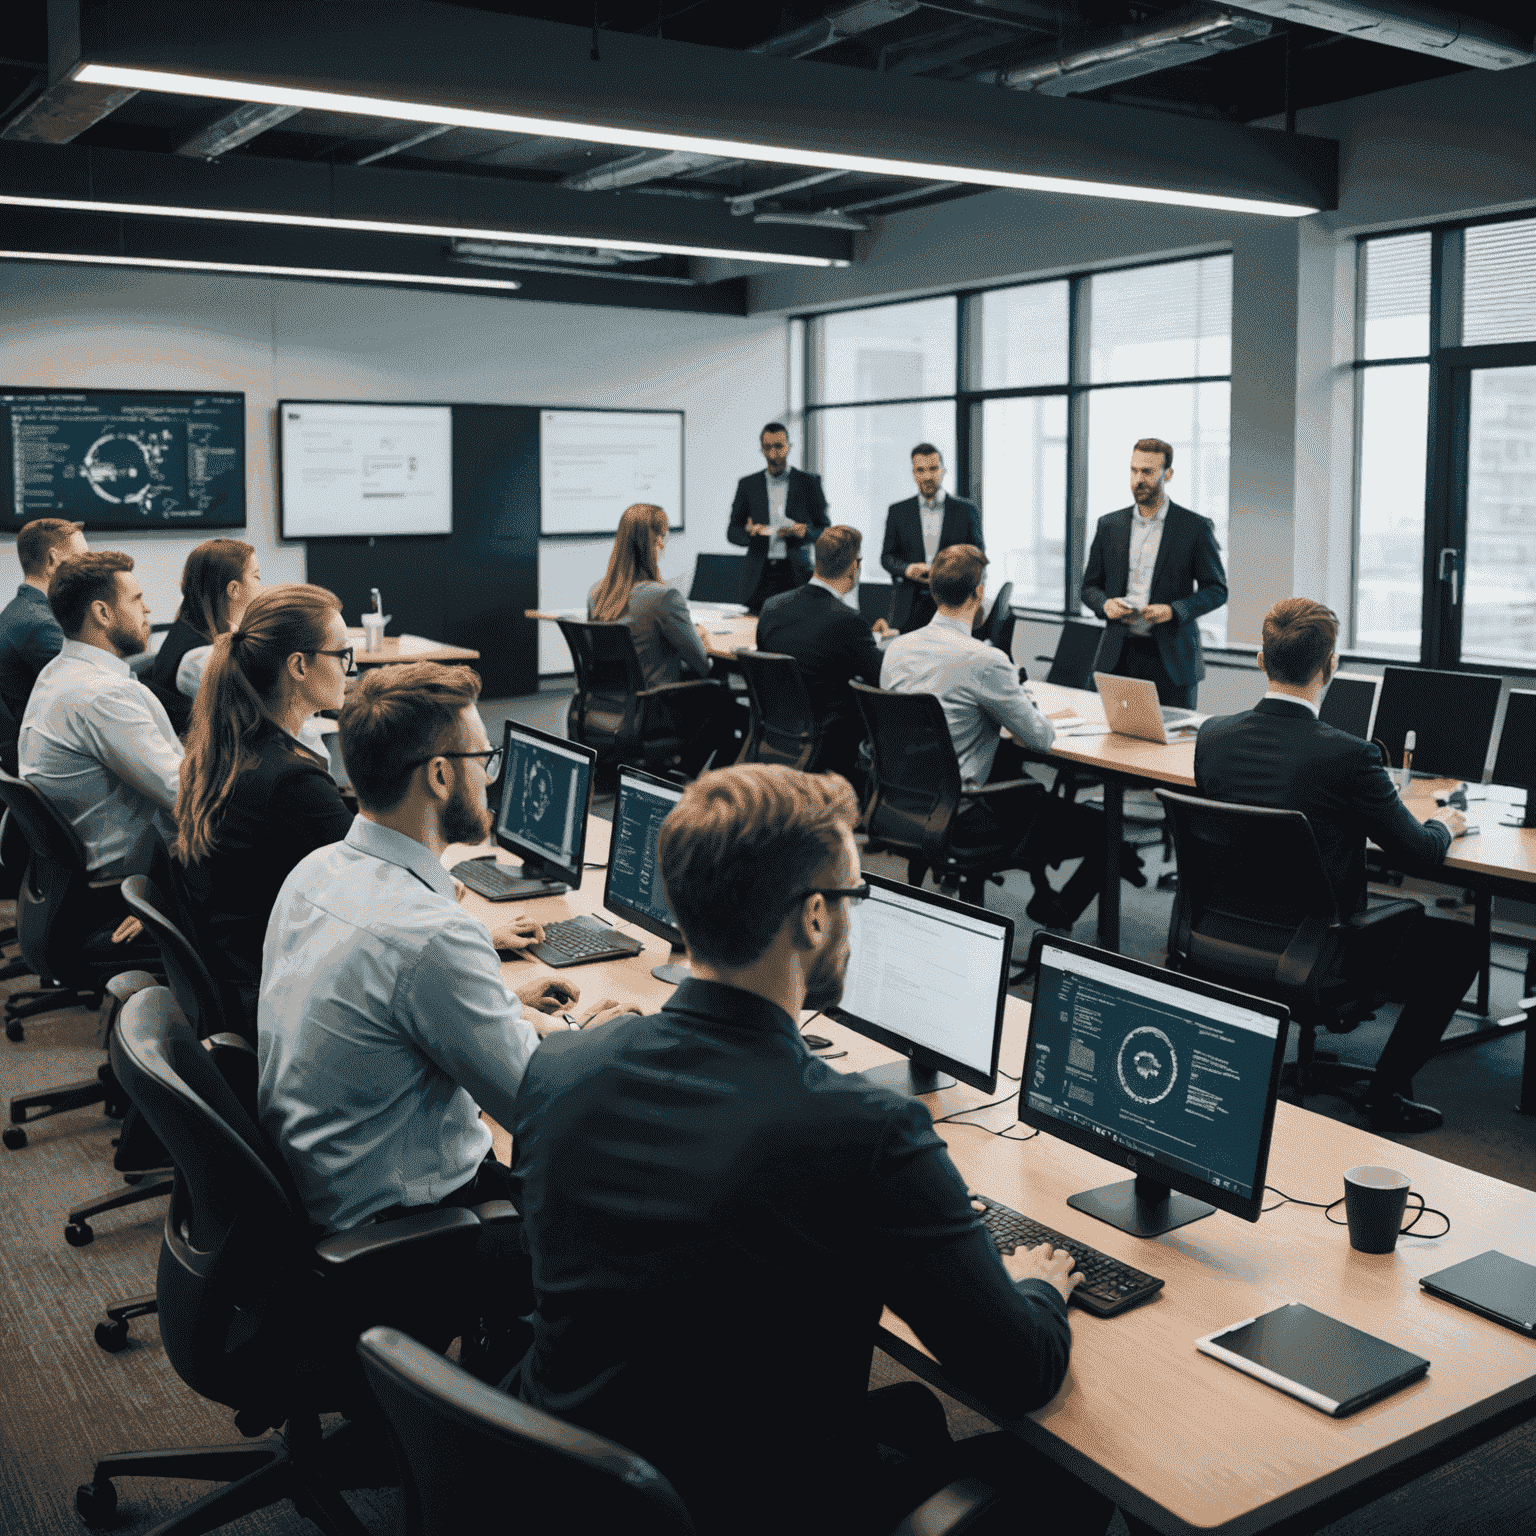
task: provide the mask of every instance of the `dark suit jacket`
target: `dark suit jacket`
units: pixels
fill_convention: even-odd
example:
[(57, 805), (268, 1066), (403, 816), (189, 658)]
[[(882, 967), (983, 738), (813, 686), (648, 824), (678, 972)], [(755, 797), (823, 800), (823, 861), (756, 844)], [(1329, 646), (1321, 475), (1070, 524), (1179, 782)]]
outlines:
[[(1170, 605), (1175, 619), (1152, 629), (1168, 677), (1175, 686), (1186, 687), (1201, 681), (1205, 673), (1197, 619), (1227, 602), (1226, 579), (1212, 521), (1170, 501), (1149, 591), (1148, 603)], [(1081, 585), (1081, 600), (1102, 620), (1105, 601), (1124, 597), (1128, 587), (1130, 536), (1136, 509), (1133, 505), (1099, 519)], [(1108, 623), (1096, 662), (1096, 670), (1111, 671), (1118, 661), (1128, 631), (1123, 623)]]
[(875, 1452), (860, 1430), (874, 1336), (883, 1304), (902, 1315), (956, 1379), (1011, 1417), (1052, 1398), (1065, 1374), (1070, 1339), (1060, 1298), (1042, 1281), (1011, 1282), (969, 1205), (965, 1186), (922, 1106), (812, 1058), (791, 1018), (759, 996), (717, 983), (687, 979), (657, 1016), (623, 1018), (594, 1031), (548, 1035), (530, 1061), (514, 1105), (515, 1179), (533, 1268), (535, 1340), (516, 1383), (523, 1399), (637, 1450), (675, 1483), (703, 1535), (796, 1531), (808, 1536), (872, 1532)]
[[(729, 543), (747, 548), (740, 602), (748, 603), (757, 586), (769, 554), (770, 540), (765, 536), (747, 534), (746, 523), (766, 524), (769, 519), (768, 490), (764, 471), (740, 479), (730, 514), (727, 536)], [(784, 545), (798, 584), (808, 580), (813, 570), (812, 546), (821, 532), (831, 525), (819, 476), (791, 467), (784, 514), (792, 522), (805, 522), (807, 530), (804, 540), (786, 538)]]
[[(905, 630), (915, 595), (927, 592), (927, 584), (909, 581), (904, 574), (908, 565), (926, 561), (918, 497), (914, 496), (889, 506), (880, 563), (891, 576), (895, 588), (889, 622), (895, 628)], [(959, 544), (971, 544), (984, 551), (981, 514), (975, 505), (961, 498), (946, 494), (939, 549)]]
[(215, 850), (207, 859), (185, 870), (186, 889), (198, 908), (200, 933), (211, 970), (221, 982), (250, 985), (260, 982), (264, 933), (280, 888), (293, 868), (311, 852), (343, 838), (354, 821), (325, 765), (278, 726), (269, 722), (259, 731), (256, 759), (240, 773), (217, 826)]
[(1266, 697), (1250, 712), (1207, 720), (1198, 732), (1194, 767), (1197, 791), (1205, 797), (1230, 802), (1303, 811), (1312, 827), (1343, 920), (1366, 907), (1364, 844), (1368, 837), (1393, 856), (1431, 869), (1441, 864), (1452, 839), (1442, 822), (1421, 823), (1403, 806), (1377, 746), (1317, 721), (1303, 705)]
[(177, 672), (186, 652), (210, 644), (208, 637), (178, 617), (166, 635), (149, 669), (142, 679), (164, 706), (177, 734), (184, 735), (189, 726), (193, 699), (179, 692), (177, 685)]
[(51, 610), (45, 593), (25, 582), (19, 586), (16, 596), (0, 612), (0, 703), (8, 713), (0, 727), (0, 749), (9, 754), (5, 759), (7, 771), (15, 772), (19, 726), (34, 684), (41, 668), (61, 652), (63, 633)]

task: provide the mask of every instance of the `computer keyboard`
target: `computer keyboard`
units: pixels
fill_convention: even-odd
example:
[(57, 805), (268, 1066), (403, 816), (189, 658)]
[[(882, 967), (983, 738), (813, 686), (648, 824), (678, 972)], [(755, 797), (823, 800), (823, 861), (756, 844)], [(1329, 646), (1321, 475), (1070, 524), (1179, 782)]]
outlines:
[(569, 885), (563, 882), (514, 876), (508, 869), (489, 859), (466, 860), (452, 867), (450, 873), (477, 894), (490, 901), (505, 901), (563, 894), (569, 891)]
[(551, 967), (557, 968), (618, 958), (627, 958), (640, 952), (644, 945), (626, 935), (619, 934), (606, 924), (594, 918), (583, 916), (545, 925), (543, 941), (527, 952)]
[(1046, 1242), (1073, 1255), (1074, 1267), (1085, 1276), (1073, 1293), (1070, 1301), (1097, 1316), (1110, 1317), (1148, 1299), (1162, 1288), (1165, 1281), (1136, 1269), (1081, 1242), (1033, 1220), (989, 1197), (972, 1193), (971, 1202), (978, 1215), (1000, 1254), (1012, 1254), (1016, 1248), (1028, 1250)]
[(1190, 720), (1196, 712), (1187, 708), (1171, 706), (1160, 706), (1160, 715), (1165, 725), (1175, 724), (1184, 721)]

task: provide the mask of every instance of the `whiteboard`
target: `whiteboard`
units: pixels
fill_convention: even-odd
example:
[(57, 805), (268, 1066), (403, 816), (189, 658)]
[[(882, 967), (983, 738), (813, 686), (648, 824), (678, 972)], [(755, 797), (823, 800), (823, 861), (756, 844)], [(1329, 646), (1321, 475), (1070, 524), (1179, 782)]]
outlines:
[(618, 412), (543, 410), (540, 423), (541, 536), (601, 536), (614, 534), (624, 509), (635, 503), (651, 503), (665, 508), (672, 530), (683, 528), (683, 414), (679, 412)]
[(446, 534), (452, 533), (452, 410), (447, 406), (281, 401), (278, 406), (281, 480), (281, 536), (287, 538)]

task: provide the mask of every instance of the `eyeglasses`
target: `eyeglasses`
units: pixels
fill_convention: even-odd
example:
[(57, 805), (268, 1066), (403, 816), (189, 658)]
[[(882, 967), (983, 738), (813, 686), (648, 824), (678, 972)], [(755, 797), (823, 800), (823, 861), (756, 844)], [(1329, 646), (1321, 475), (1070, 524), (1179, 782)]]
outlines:
[(845, 898), (851, 907), (859, 905), (871, 895), (871, 886), (865, 882), (856, 886), (841, 888), (809, 888), (798, 893), (792, 898), (792, 902), (799, 902), (811, 895), (819, 895), (828, 900), (839, 898)]
[(348, 647), (340, 650), (321, 650), (309, 653), (313, 655), (335, 657), (342, 661), (344, 675), (351, 676), (358, 672), (354, 660), (354, 648)]
[(478, 759), (482, 760), (486, 781), (491, 784), (498, 779), (504, 753), (504, 747), (497, 747), (480, 751), (468, 752), (440, 752), (413, 761), (405, 766), (410, 770), (439, 758)]

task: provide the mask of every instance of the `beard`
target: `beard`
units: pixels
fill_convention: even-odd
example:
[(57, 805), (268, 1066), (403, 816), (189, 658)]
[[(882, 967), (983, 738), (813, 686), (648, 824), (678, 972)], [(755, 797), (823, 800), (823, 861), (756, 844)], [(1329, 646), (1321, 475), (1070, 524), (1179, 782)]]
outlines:
[(147, 640), (137, 631), (119, 628), (107, 631), (106, 637), (119, 656), (125, 658), (141, 654), (147, 649)]
[(480, 844), (490, 833), (492, 821), (489, 811), (483, 806), (476, 806), (465, 791), (462, 781), (456, 782), (453, 794), (442, 811), (441, 833), (445, 841), (451, 843)]
[(804, 1007), (823, 1011), (837, 1006), (842, 1000), (846, 970), (850, 955), (850, 951), (845, 934), (842, 942), (836, 946), (826, 946), (816, 957), (807, 975)]
[(1163, 488), (1161, 482), (1149, 487), (1138, 488), (1133, 490), (1133, 499), (1139, 503), (1156, 501), (1161, 497)]

